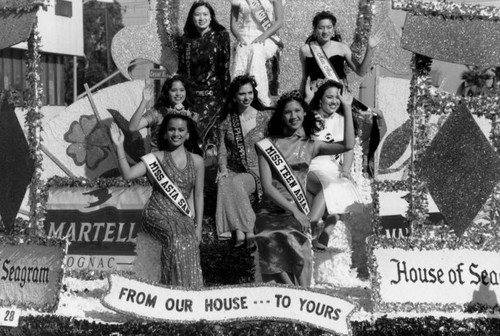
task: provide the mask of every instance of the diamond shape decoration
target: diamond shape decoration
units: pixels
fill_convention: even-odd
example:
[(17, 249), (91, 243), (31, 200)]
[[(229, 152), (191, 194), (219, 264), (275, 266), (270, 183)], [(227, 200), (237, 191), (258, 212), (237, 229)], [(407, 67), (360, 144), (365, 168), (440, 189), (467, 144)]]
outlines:
[(444, 217), (447, 224), (452, 227), (457, 235), (461, 236), (471, 223), (500, 180), (500, 159), (473, 118), (466, 106), (460, 104), (448, 118), (427, 149), (417, 164), (417, 174), (423, 181), (427, 182), (429, 191), (439, 209)]
[(0, 152), (2, 156), (0, 163), (0, 214), (5, 226), (7, 232), (12, 231), (16, 216), (34, 172), (34, 164), (29, 154), (29, 147), (20, 124), (19, 123), (14, 111), (14, 107), (9, 104), (5, 97), (0, 108)]

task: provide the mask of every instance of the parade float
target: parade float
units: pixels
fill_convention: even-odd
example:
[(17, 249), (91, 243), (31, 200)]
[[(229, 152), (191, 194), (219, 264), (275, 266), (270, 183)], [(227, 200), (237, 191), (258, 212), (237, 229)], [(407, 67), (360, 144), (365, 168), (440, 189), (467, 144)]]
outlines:
[[(500, 272), (495, 262), (498, 257), (498, 184), (500, 177), (498, 127), (499, 97), (494, 93), (464, 98), (431, 86), (430, 67), (433, 59), (476, 66), (497, 67), (500, 8), (432, 1), (317, 1), (307, 7), (300, 1), (288, 1), (283, 39), (286, 45), (280, 58), (280, 89), (291, 89), (298, 72), (297, 51), (310, 27), (297, 25), (298, 16), (312, 17), (317, 10), (334, 8), (345, 39), (359, 58), (363, 53), (369, 33), (383, 29), (386, 36), (372, 63), (399, 75), (377, 78), (376, 107), (383, 111), (386, 127), (375, 158), (376, 176), (370, 181), (362, 178), (358, 152), (357, 183), (363, 187), (366, 203), (358, 205), (364, 210), (340, 223), (349, 228), (331, 236), (328, 251), (315, 256), (315, 277), (312, 289), (254, 283), (252, 259), (248, 251), (235, 250), (214, 238), (212, 209), (208, 209), (200, 248), (205, 287), (196, 291), (158, 285), (158, 251), (140, 233), (141, 211), (151, 191), (147, 179), (127, 181), (120, 178), (106, 128), (114, 121), (125, 131), (128, 162), (137, 162), (146, 151), (147, 133), (127, 132), (128, 121), (140, 102), (144, 81), (130, 79), (129, 63), (138, 58), (151, 60), (169, 72), (175, 72), (172, 38), (191, 4), (174, 0), (158, 0), (149, 25), (127, 27), (113, 40), (113, 59), (128, 81), (90, 94), (65, 108), (49, 114), (41, 102), (39, 55), (41, 47), (35, 20), (28, 39), (26, 80), (29, 88), (25, 93), (3, 92), (0, 136), (3, 152), (1, 191), (2, 240), (1, 257), (1, 335), (73, 334), (78, 335), (138, 335), (142, 334), (263, 335), (393, 335), (397, 334), (442, 335), (491, 335), (499, 333), (498, 292)], [(27, 1), (22, 5), (7, 1), (0, 9), (6, 16), (43, 10), (48, 3)], [(401, 203), (398, 224), (391, 228), (384, 224), (384, 212), (394, 202)], [(408, 12), (402, 37), (388, 16), (389, 8)], [(28, 187), (29, 214), (24, 219), (16, 215)], [(350, 73), (350, 82), (358, 86), (363, 80)], [(228, 4), (216, 3), (216, 9), (223, 13)], [(479, 120), (488, 126), (487, 133), (477, 125)], [(431, 220), (432, 212), (440, 212), (439, 220)], [(1, 137), (8, 130), (18, 137)]]

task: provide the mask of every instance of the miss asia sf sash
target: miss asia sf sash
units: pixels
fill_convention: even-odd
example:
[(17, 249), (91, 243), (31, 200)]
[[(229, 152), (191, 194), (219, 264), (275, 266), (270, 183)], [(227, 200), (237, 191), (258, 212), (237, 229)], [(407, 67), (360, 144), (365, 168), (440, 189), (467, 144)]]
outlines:
[(257, 146), (263, 153), (273, 169), (277, 172), (286, 188), (292, 196), (295, 202), (306, 216), (310, 211), (307, 201), (306, 195), (301, 185), (283, 156), (268, 138), (258, 141)]
[(151, 174), (151, 176), (157, 184), (162, 190), (165, 194), (175, 205), (183, 214), (192, 218), (194, 217), (192, 212), (187, 202), (182, 193), (178, 188), (171, 180), (165, 172), (163, 168), (158, 161), (155, 155), (150, 153), (140, 158), (145, 164), (149, 173)]

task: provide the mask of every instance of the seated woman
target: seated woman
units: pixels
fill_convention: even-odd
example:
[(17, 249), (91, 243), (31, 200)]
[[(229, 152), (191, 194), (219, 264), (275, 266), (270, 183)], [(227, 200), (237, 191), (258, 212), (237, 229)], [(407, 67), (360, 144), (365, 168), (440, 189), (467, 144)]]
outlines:
[(283, 95), (278, 101), (276, 110), (270, 121), (268, 128), (268, 138), (257, 143), (260, 173), (264, 195), (262, 205), (257, 213), (256, 226), (257, 258), (256, 262), (257, 278), (260, 272), (263, 281), (275, 281), (280, 283), (300, 285), (306, 287), (310, 286), (312, 271), (312, 253), (310, 241), (310, 230), (309, 207), (305, 192), (305, 179), (311, 159), (319, 155), (330, 155), (339, 154), (351, 149), (354, 145), (354, 137), (351, 110), (352, 97), (345, 93), (338, 96), (345, 108), (346, 120), (344, 126), (344, 141), (337, 143), (330, 143), (312, 140), (311, 136), (318, 130), (314, 116), (298, 91)]
[(258, 202), (262, 195), (259, 176), (257, 156), (255, 149), (255, 143), (263, 138), (271, 115), (270, 111), (267, 111), (259, 99), (255, 80), (250, 75), (243, 75), (235, 78), (231, 83), (225, 104), (221, 112), (221, 123), (219, 129), (220, 146), (218, 152), (218, 163), (219, 167), (216, 216), (216, 225), (219, 238), (229, 238), (233, 232), (236, 247), (244, 245), (246, 239), (246, 246), (250, 248), (254, 246), (254, 232), (255, 216), (250, 199), (253, 194), (253, 202)]
[[(158, 150), (156, 141), (159, 127), (163, 120), (164, 115), (171, 109), (179, 111), (185, 110), (189, 111), (192, 105), (190, 92), (188, 88), (187, 82), (182, 76), (174, 75), (166, 80), (163, 85), (160, 94), (153, 107), (144, 113), (149, 103), (153, 97), (153, 86), (147, 82), (143, 90), (143, 97), (140, 104), (136, 110), (130, 121), (129, 126), (129, 131), (138, 131), (146, 127), (151, 128), (150, 134), (152, 151)], [(197, 114), (193, 113), (194, 120), (197, 121)]]
[[(183, 113), (172, 112), (165, 115), (159, 131), (158, 142), (159, 151), (142, 156), (141, 162), (131, 166), (127, 163), (124, 147), (124, 135), (116, 124), (112, 123), (110, 131), (112, 140), (117, 150), (119, 167), (123, 177), (127, 179), (133, 179), (147, 174), (153, 186), (153, 191), (143, 211), (143, 231), (158, 240), (162, 244), (161, 259), (161, 284), (186, 287), (202, 287), (203, 283), (200, 262), (199, 244), (201, 240), (201, 233), (203, 213), (204, 162), (197, 142), (198, 138), (196, 127), (190, 115), (184, 111)], [(171, 188), (178, 189), (174, 197)]]
[[(355, 203), (361, 203), (361, 196), (351, 176), (351, 167), (353, 159), (352, 150), (340, 156), (321, 155), (316, 157), (312, 160), (307, 178), (307, 191), (315, 196), (312, 204), (310, 217), (313, 229), (318, 228), (319, 240), (313, 240), (313, 245), (319, 249), (325, 249), (328, 243), (328, 239), (338, 216), (331, 216), (346, 213), (347, 207)], [(310, 108), (315, 111), (317, 120), (320, 125), (320, 131), (314, 135), (312, 139), (328, 142), (340, 142), (344, 140), (345, 109), (339, 98), (343, 88), (342, 84), (329, 80), (320, 86), (311, 101)], [(325, 213), (325, 206), (330, 219), (325, 224), (324, 231), (320, 222)]]
[[(267, 106), (271, 106), (271, 100), (269, 96), (269, 83), (265, 63), (269, 59), (277, 53), (278, 49), (283, 47), (282, 41), (276, 34), (283, 25), (284, 20), (283, 7), (283, 0), (261, 0), (257, 1), (237, 0), (231, 0), (231, 30), (237, 42), (234, 59), (231, 72), (233, 77), (248, 73), (254, 76), (260, 93), (261, 101)], [(251, 8), (250, 4), (255, 5), (255, 8)]]

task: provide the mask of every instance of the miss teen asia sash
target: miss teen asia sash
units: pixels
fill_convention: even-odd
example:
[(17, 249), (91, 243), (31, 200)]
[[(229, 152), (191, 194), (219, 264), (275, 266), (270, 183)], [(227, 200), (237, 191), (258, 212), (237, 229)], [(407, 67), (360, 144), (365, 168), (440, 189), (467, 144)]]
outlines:
[(297, 205), (302, 212), (307, 215), (310, 211), (309, 204), (308, 206), (306, 195), (301, 185), (283, 156), (269, 139), (265, 138), (257, 143), (257, 147), (261, 150), (273, 169), (277, 172), (281, 180), (291, 195)]
[(194, 215), (189, 206), (187, 201), (184, 197), (182, 193), (178, 188), (171, 180), (165, 172), (163, 168), (158, 161), (155, 155), (150, 153), (140, 158), (145, 163), (147, 170), (154, 179), (154, 180), (161, 189), (172, 203), (184, 214), (189, 217), (193, 218)]
[[(247, 173), (251, 174), (255, 181), (256, 185), (256, 203), (259, 203), (261, 201), (263, 192), (262, 193), (262, 188), (260, 179), (258, 175), (252, 170), (248, 167), (248, 163), (246, 154), (246, 150), (244, 142), (244, 138), (239, 116), (236, 114), (231, 114), (231, 122), (233, 130), (236, 145), (237, 149), (237, 154), (240, 160), (240, 162), (244, 169)], [(225, 141), (222, 138), (221, 141)]]
[[(271, 21), (264, 8), (260, 0), (246, 0), (251, 10), (253, 16), (260, 25), (265, 31), (269, 29), (272, 25)], [(279, 49), (281, 49), (285, 46), (279, 36), (274, 35), (269, 38), (278, 46)]]

